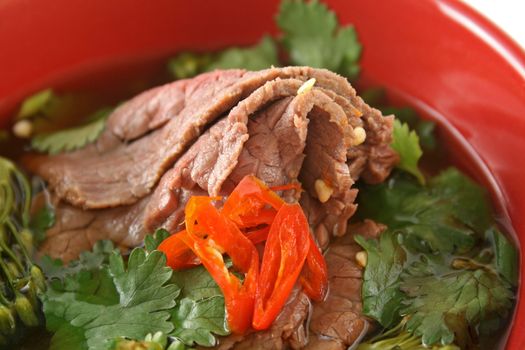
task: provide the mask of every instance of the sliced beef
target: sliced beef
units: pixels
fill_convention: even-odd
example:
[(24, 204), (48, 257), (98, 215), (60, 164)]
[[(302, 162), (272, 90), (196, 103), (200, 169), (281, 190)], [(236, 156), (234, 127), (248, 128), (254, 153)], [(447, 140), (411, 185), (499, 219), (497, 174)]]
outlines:
[(54, 226), (46, 232), (46, 238), (39, 248), (39, 255), (49, 255), (55, 258), (60, 258), (65, 262), (75, 259), (83, 250), (90, 250), (97, 241), (106, 239), (110, 240), (123, 249), (140, 245), (143, 240), (145, 233), (142, 220), (144, 211), (150, 197), (145, 197), (135, 204), (113, 208), (97, 210), (84, 210), (63, 202), (56, 198), (52, 201), (55, 208), (56, 220)]
[[(110, 239), (118, 245), (127, 248), (140, 245), (146, 232), (152, 232), (160, 226), (172, 231), (177, 231), (183, 220), (185, 204), (191, 195), (208, 195), (210, 175), (219, 167), (223, 167), (221, 171), (227, 176), (222, 192), (227, 193), (247, 174), (254, 174), (272, 185), (280, 185), (288, 183), (297, 177), (301, 166), (306, 132), (306, 124), (293, 125), (293, 115), (285, 110), (291, 105), (292, 98), (288, 98), (275, 102), (254, 115), (248, 124), (250, 139), (236, 151), (222, 145), (228, 143), (224, 136), (226, 120), (221, 120), (204, 133), (198, 140), (177, 162), (172, 169), (166, 172), (152, 195), (145, 197), (131, 205), (105, 209), (91, 210), (84, 210), (63, 202), (55, 198), (57, 223), (47, 234), (47, 238), (41, 248), (41, 253), (68, 260), (76, 257), (82, 251), (90, 248), (99, 239)], [(261, 136), (266, 140), (264, 147), (260, 147)], [(287, 150), (281, 151), (284, 146)]]
[[(275, 68), (257, 72), (246, 72), (238, 70), (213, 72), (188, 80), (173, 83), (138, 96), (122, 106), (110, 116), (107, 128), (97, 143), (78, 151), (54, 156), (31, 156), (26, 162), (29, 169), (43, 177), (60, 198), (72, 204), (86, 208), (101, 208), (133, 203), (151, 192), (161, 176), (202, 133), (205, 127), (230, 110), (229, 120), (232, 131), (238, 128), (237, 123), (246, 124), (242, 119), (265, 103), (296, 93), (291, 91), (269, 89), (257, 95), (258, 101), (252, 93), (269, 82), (281, 79), (293, 79), (302, 81), (312, 77), (316, 78), (318, 85), (342, 96), (355, 97), (355, 92), (344, 78), (325, 70), (318, 70), (306, 67), (289, 67), (285, 68)], [(241, 103), (246, 98), (250, 98), (250, 103)]]
[[(191, 195), (224, 195), (229, 193), (245, 174), (254, 174), (272, 186), (300, 180), (305, 190), (300, 200), (322, 247), (326, 247), (332, 235), (339, 236), (346, 232), (347, 222), (356, 209), (354, 202), (358, 190), (351, 187), (360, 174), (368, 181), (375, 182), (383, 179), (397, 161), (395, 153), (390, 149), (392, 122), (364, 103), (345, 79), (329, 71), (303, 67), (288, 67), (257, 72), (233, 71), (219, 71), (166, 85), (143, 93), (120, 107), (109, 118), (107, 128), (97, 142), (78, 151), (54, 156), (31, 156), (26, 161), (28, 167), (47, 180), (61, 210), (93, 218), (82, 227), (57, 224), (44, 248), (52, 247), (55, 240), (62, 240), (58, 246), (68, 250), (68, 256), (73, 256), (90, 245), (93, 237), (114, 239), (119, 244), (133, 246), (139, 244), (145, 233), (161, 227), (174, 231), (182, 225), (184, 205)], [(299, 89), (306, 80), (313, 77), (317, 80), (314, 87), (298, 93)], [(359, 145), (354, 130), (359, 127), (366, 131), (366, 140)], [(316, 184), (321, 181), (331, 194), (322, 199)]]

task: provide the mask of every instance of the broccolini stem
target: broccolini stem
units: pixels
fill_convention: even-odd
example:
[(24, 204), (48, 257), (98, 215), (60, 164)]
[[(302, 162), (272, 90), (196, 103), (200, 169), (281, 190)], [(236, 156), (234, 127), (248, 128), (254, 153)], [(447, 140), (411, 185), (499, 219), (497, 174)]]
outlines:
[(22, 225), (26, 228), (29, 224), (29, 219), (31, 203), (31, 187), (24, 175), (15, 167), (12, 171), (19, 186), (22, 190), (22, 194), (23, 198), (22, 199), (23, 203), (22, 218)]
[[(22, 272), (26, 269), (24, 267), (15, 253), (9, 248), (4, 240), (0, 240), (0, 251), (2, 251), (6, 253), (9, 257), (14, 262), (21, 272)], [(10, 220), (8, 220), (4, 223), (6, 224), (17, 241), (18, 243), (18, 232), (16, 228)], [(19, 247), (27, 260), (28, 256), (26, 250), (25, 252), (25, 247), (21, 246)]]
[[(26, 262), (29, 268), (32, 266), (32, 261), (26, 248), (26, 247), (21, 238), (19, 232), (10, 220), (7, 220), (6, 223), (9, 228), (18, 245), (20, 250), (24, 256)], [(17, 258), (9, 256), (17, 262), (22, 266)], [(22, 271), (24, 271), (24, 267), (20, 267)], [(5, 242), (1, 242), (4, 244), (5, 246)]]
[(5, 263), (1, 257), (0, 259), (0, 268), (6, 277), (7, 283), (13, 292), (16, 292), (17, 290), (13, 283), (13, 277), (8, 267)]

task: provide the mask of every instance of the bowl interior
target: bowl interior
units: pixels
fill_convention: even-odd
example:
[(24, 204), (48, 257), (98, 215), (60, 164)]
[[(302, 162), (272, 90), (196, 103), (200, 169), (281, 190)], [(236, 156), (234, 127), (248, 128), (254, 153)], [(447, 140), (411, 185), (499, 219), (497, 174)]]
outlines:
[[(455, 145), (454, 161), (490, 188), (502, 216), (510, 218), (509, 229), (522, 247), (525, 243), (525, 203), (524, 167), (525, 141), (521, 136), (525, 131), (525, 53), (514, 43), (489, 22), (457, 0), (398, 0), (394, 2), (377, 0), (326, 0), (330, 7), (336, 10), (342, 23), (353, 23), (364, 46), (362, 61), (362, 83), (369, 85), (377, 84), (386, 88), (393, 98), (410, 104), (426, 115), (442, 122), (445, 137)], [(211, 50), (234, 44), (239, 45), (254, 43), (264, 34), (276, 34), (273, 16), (279, 4), (278, 0), (249, 2), (233, 0), (227, 2), (196, 0), (191, 2), (182, 0), (134, 1), (133, 6), (123, 0), (106, 1), (56, 0), (51, 3), (31, 0), (8, 0), (0, 3), (0, 47), (9, 49), (0, 50), (0, 65), (3, 69), (0, 81), (0, 127), (9, 125), (9, 117), (23, 97), (40, 89), (51, 86), (58, 89), (106, 89), (110, 91), (137, 79), (150, 79), (159, 74), (160, 63), (171, 54), (182, 49)], [(507, 343), (507, 349), (525, 348), (525, 335), (514, 326)], [(519, 299), (513, 325), (525, 323), (525, 305)], [(521, 268), (521, 281), (525, 276), (525, 269)], [(519, 297), (525, 293), (520, 286)]]

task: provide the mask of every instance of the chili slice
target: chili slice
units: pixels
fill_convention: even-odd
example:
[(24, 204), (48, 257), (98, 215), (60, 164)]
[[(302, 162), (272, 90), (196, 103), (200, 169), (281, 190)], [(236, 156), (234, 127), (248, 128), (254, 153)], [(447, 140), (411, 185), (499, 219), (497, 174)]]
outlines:
[(328, 291), (328, 272), (326, 262), (311, 234), (309, 236), (310, 243), (310, 247), (302, 273), (299, 279), (302, 286), (305, 292), (309, 298), (316, 301), (323, 301)]
[(176, 270), (194, 267), (199, 265), (202, 263), (199, 259), (185, 243), (181, 237), (187, 235), (186, 230), (184, 230), (172, 235), (160, 243), (157, 249), (165, 254), (167, 258), (167, 266), (169, 266), (173, 269)]
[(254, 224), (254, 221), (258, 223), (266, 223), (270, 224), (275, 216), (277, 210), (281, 207), (284, 202), (279, 196), (253, 175), (248, 175), (242, 179), (232, 192), (224, 204), (222, 209), (222, 213), (235, 222), (240, 228), (249, 227)]
[[(251, 323), (254, 307), (254, 299), (257, 285), (259, 266), (259, 255), (253, 243), (239, 230), (235, 224), (221, 214), (213, 205), (210, 197), (191, 197), (186, 207), (186, 235), (181, 236), (182, 240), (196, 255), (217, 283), (224, 295), (228, 323), (232, 332), (241, 334), (246, 331)], [(246, 275), (243, 284), (234, 274), (229, 272), (223, 260), (223, 253), (228, 254), (231, 258), (234, 266)]]
[(254, 314), (252, 326), (258, 330), (267, 329), (278, 315), (285, 303), (301, 271), (310, 248), (309, 227), (307, 220), (299, 204), (285, 204), (280, 208), (270, 229), (265, 247), (257, 289)]
[[(210, 197), (191, 197), (185, 208), (186, 229), (170, 237), (161, 243), (158, 249), (166, 253), (168, 265), (175, 269), (191, 267), (202, 262), (224, 293), (228, 323), (233, 333), (242, 333), (251, 325), (258, 330), (268, 328), (280, 312), (298, 278), (308, 296), (314, 300), (322, 300), (326, 295), (328, 284), (328, 277), (326, 263), (310, 232), (308, 222), (299, 204), (287, 204), (273, 190), (301, 189), (299, 185), (287, 185), (270, 188), (254, 176), (245, 176), (226, 201), (221, 212), (214, 206)], [(227, 269), (223, 259), (224, 252), (230, 256), (235, 267), (246, 275), (243, 283)], [(254, 245), (266, 241), (260, 275), (259, 272), (259, 256)]]

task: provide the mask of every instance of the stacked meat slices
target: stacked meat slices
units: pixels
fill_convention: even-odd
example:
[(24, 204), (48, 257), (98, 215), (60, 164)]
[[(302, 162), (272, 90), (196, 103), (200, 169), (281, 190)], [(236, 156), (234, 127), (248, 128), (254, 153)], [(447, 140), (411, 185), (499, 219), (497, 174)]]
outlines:
[(181, 228), (185, 203), (191, 195), (227, 195), (244, 175), (254, 174), (272, 187), (299, 181), (305, 190), (300, 199), (320, 245), (326, 249), (332, 235), (341, 236), (347, 231), (347, 222), (357, 208), (354, 202), (357, 192), (352, 186), (359, 177), (370, 183), (384, 181), (398, 157), (390, 148), (393, 119), (368, 106), (360, 99), (346, 79), (330, 71), (303, 67), (286, 67), (253, 72), (239, 70), (217, 71), (158, 87), (140, 94), (115, 110), (108, 120), (106, 129), (96, 142), (80, 150), (55, 156), (33, 155), (26, 159), (26, 167), (46, 180), (55, 202), (57, 222), (48, 232), (41, 251), (68, 261), (101, 239), (110, 239), (123, 248), (140, 245), (145, 234), (161, 227), (173, 232)]

